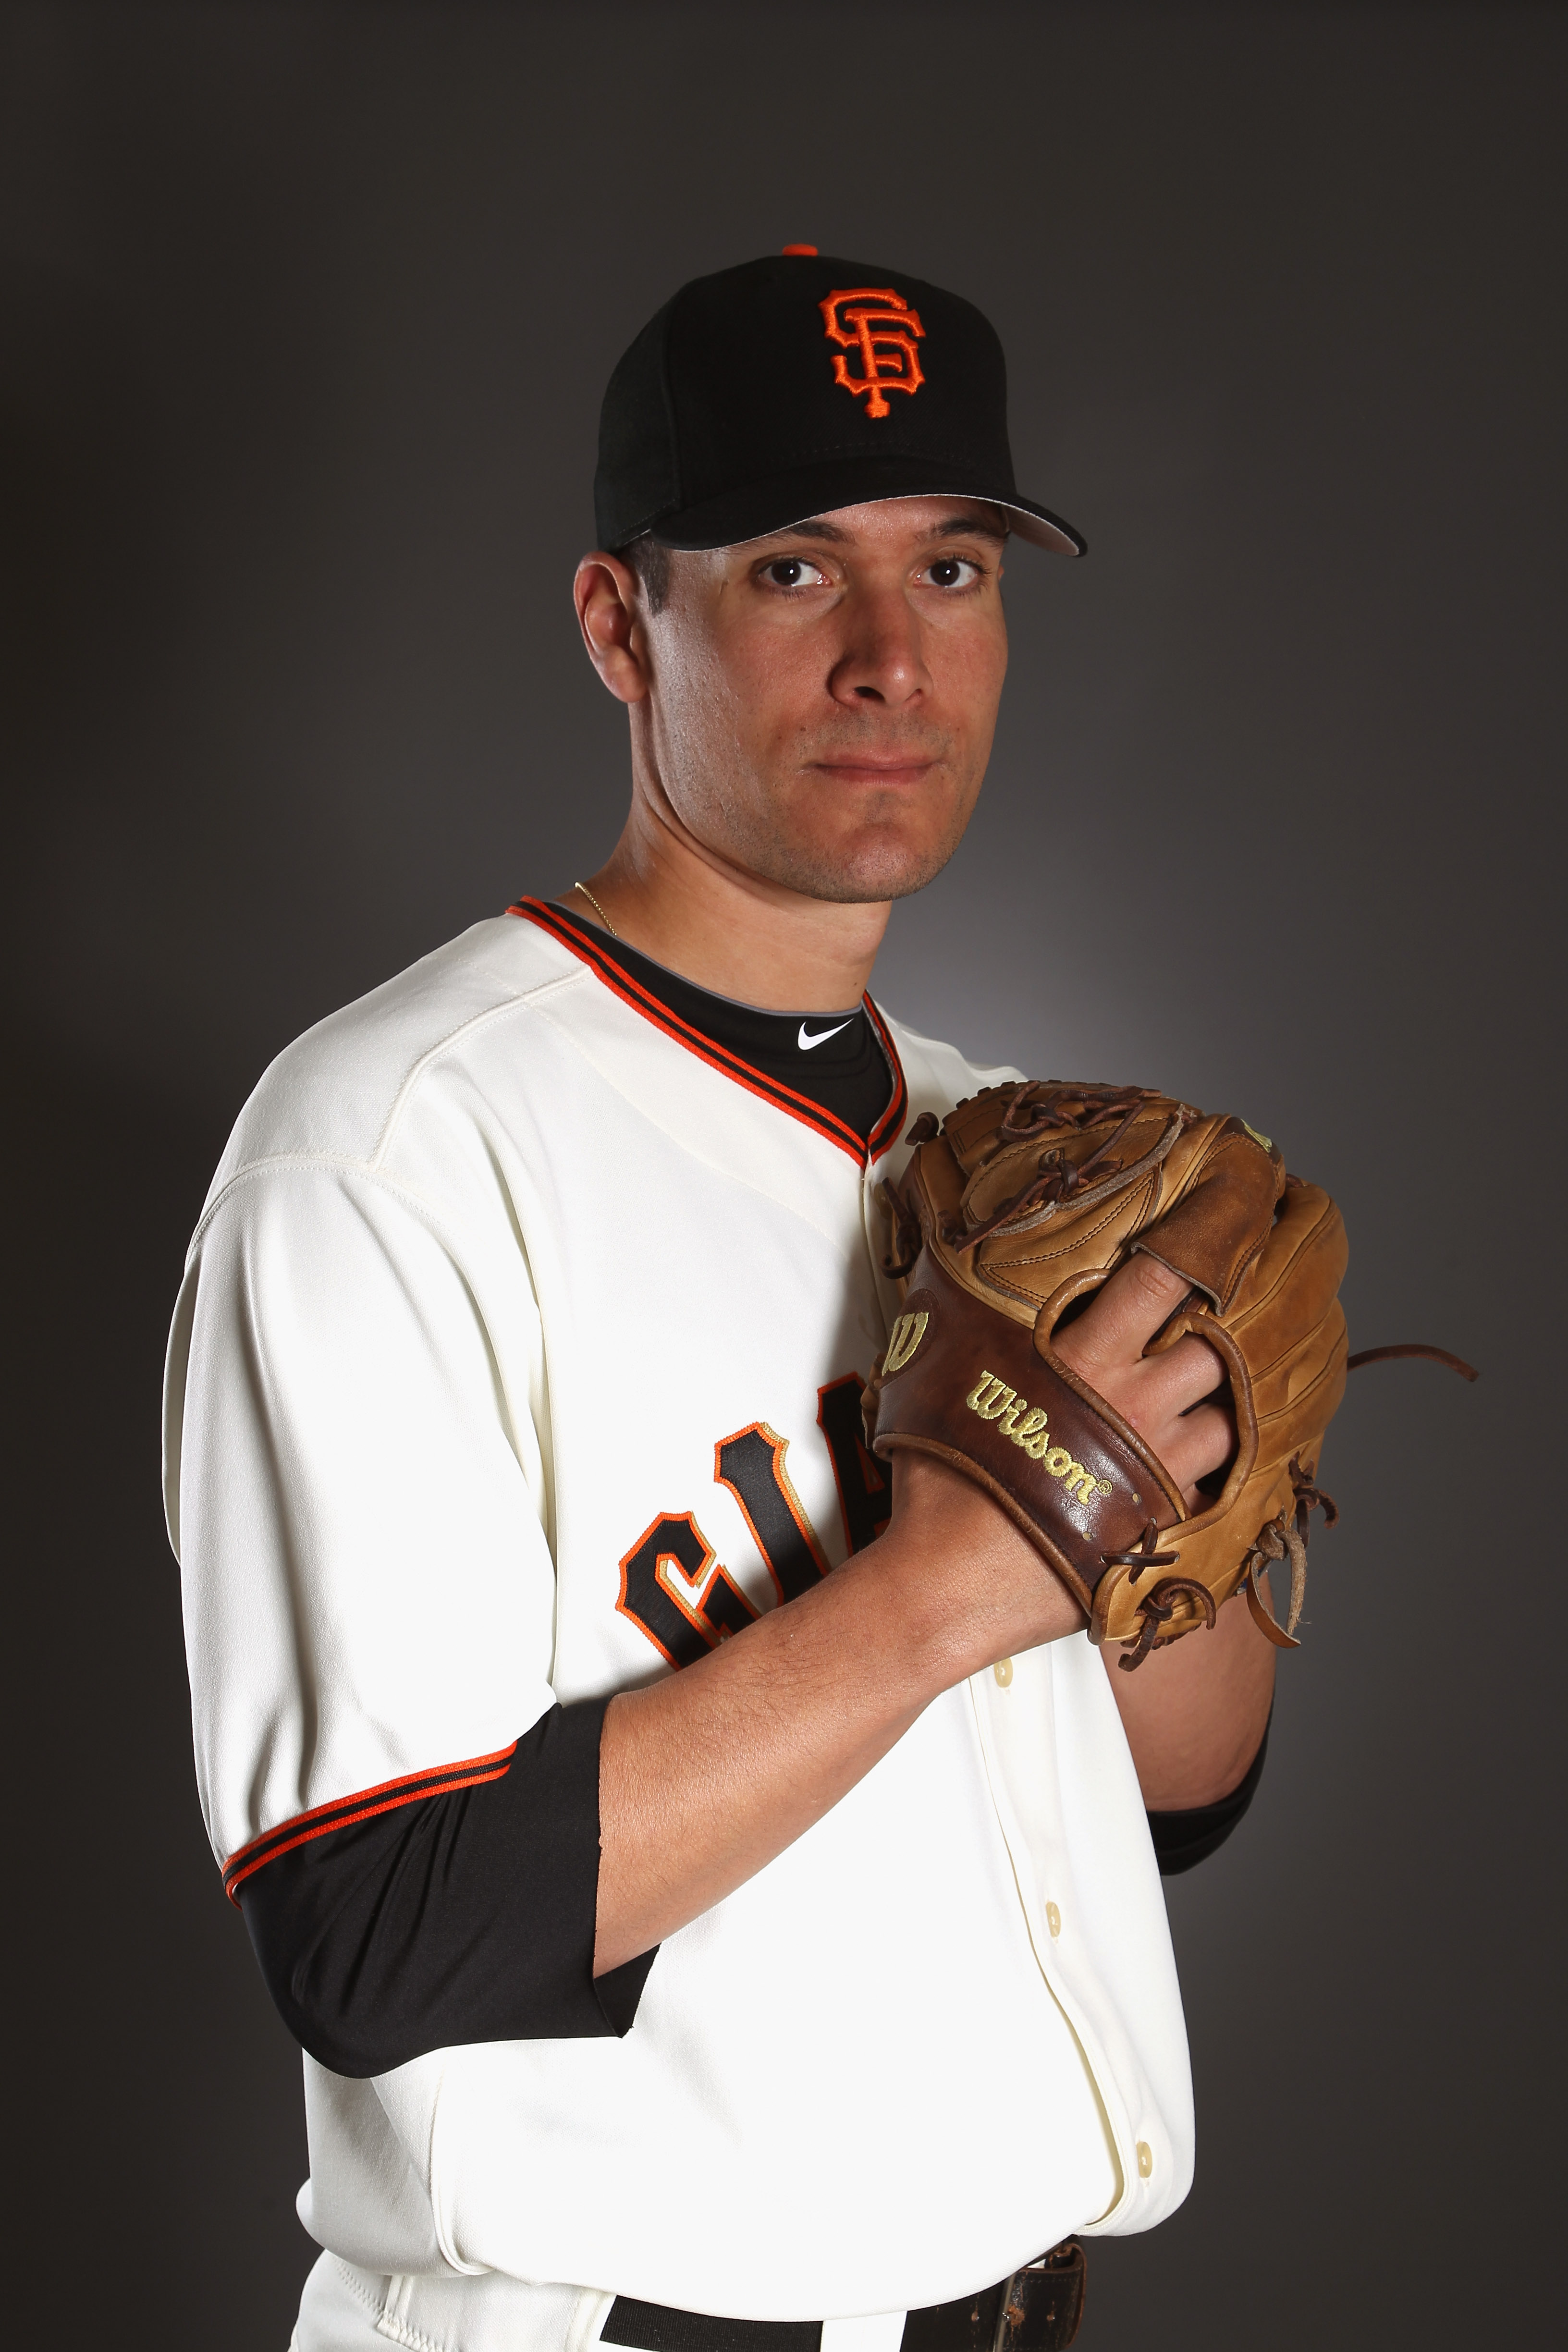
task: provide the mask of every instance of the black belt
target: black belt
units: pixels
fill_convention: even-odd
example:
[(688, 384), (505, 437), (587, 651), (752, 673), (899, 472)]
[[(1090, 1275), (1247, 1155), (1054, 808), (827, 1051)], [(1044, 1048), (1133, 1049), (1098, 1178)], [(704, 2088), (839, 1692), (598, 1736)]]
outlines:
[[(1086, 2275), (1084, 2250), (1077, 2241), (1070, 2239), (1005, 2280), (973, 2295), (943, 2305), (907, 2312), (900, 2352), (1065, 2352), (1076, 2336), (1083, 2309)], [(617, 2296), (600, 2334), (603, 2344), (637, 2348), (637, 2352), (821, 2352), (822, 2322), (772, 2322), (712, 2316)]]

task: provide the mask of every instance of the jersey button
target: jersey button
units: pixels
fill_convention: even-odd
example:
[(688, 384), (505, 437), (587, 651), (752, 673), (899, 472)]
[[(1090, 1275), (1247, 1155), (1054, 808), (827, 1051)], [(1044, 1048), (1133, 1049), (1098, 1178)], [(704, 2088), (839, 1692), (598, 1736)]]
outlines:
[(1003, 1688), (1009, 1687), (1014, 1677), (1014, 1665), (1011, 1658), (1005, 1658), (997, 1662), (994, 1666), (994, 1675), (996, 1684)]
[(1136, 2155), (1139, 2177), (1145, 2179), (1152, 2177), (1153, 2167), (1152, 2152), (1148, 2143), (1141, 2140), (1136, 2143)]
[(1047, 1922), (1052, 1938), (1059, 1937), (1061, 1930), (1061, 1913), (1057, 1904), (1053, 1901), (1047, 1901), (1045, 1907)]

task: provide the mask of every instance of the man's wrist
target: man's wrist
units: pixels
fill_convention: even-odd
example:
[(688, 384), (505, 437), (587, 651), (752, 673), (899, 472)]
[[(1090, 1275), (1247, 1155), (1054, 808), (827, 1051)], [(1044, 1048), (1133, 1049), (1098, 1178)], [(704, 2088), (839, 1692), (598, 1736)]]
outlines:
[(1009, 1517), (973, 1482), (921, 1455), (896, 1456), (895, 1514), (888, 1530), (855, 1564), (874, 1575), (885, 1591), (877, 1620), (896, 1629), (900, 1658), (922, 1704), (996, 1661), (1081, 1630), (1086, 1621), (1080, 1604)]

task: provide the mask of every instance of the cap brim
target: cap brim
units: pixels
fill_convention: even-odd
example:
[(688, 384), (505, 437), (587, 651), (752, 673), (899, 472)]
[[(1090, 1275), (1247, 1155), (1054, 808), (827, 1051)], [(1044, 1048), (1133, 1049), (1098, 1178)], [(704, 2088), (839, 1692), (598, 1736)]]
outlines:
[(896, 457), (861, 457), (801, 467), (696, 506), (652, 518), (645, 527), (656, 540), (672, 548), (697, 551), (740, 544), (773, 534), (816, 517), (862, 503), (916, 497), (969, 498), (1004, 508), (1017, 536), (1051, 551), (1077, 557), (1086, 553), (1086, 541), (1073, 527), (1042, 506), (974, 478), (968, 479), (931, 459)]

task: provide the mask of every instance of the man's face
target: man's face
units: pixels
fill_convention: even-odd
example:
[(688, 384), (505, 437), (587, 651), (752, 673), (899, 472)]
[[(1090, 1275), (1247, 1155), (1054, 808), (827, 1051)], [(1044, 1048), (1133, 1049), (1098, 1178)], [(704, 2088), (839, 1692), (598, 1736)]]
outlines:
[(651, 757), (676, 815), (708, 849), (771, 881), (822, 900), (881, 901), (915, 892), (941, 870), (960, 841), (984, 781), (1007, 656), (1000, 583), (1005, 525), (996, 508), (961, 499), (907, 499), (843, 509), (765, 539), (709, 552), (671, 552), (668, 602), (645, 623), (652, 683), (647, 707)]

